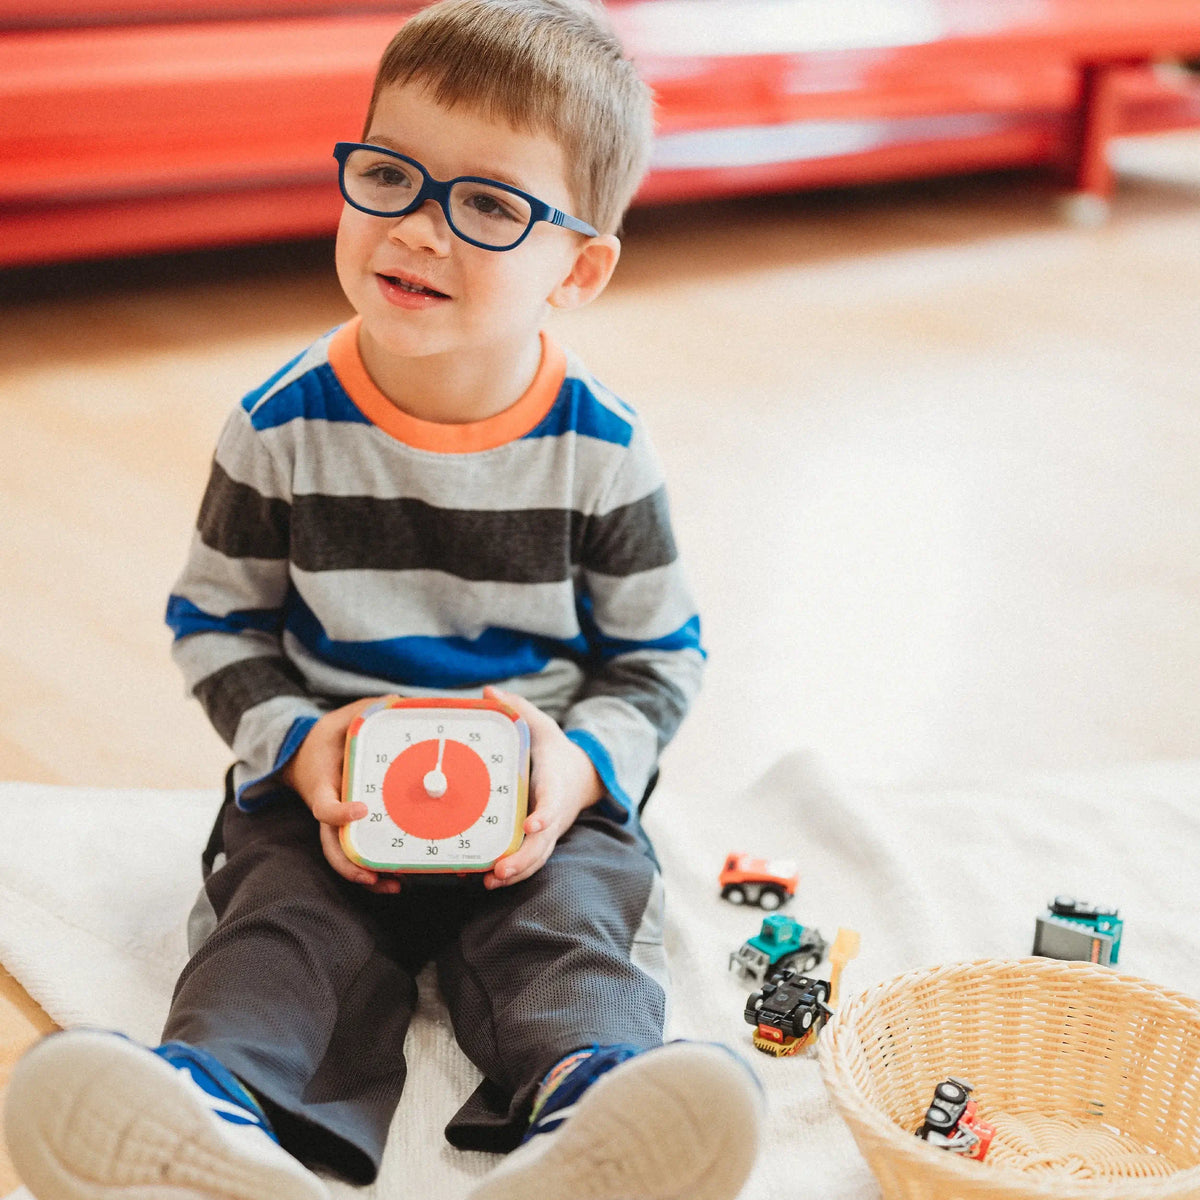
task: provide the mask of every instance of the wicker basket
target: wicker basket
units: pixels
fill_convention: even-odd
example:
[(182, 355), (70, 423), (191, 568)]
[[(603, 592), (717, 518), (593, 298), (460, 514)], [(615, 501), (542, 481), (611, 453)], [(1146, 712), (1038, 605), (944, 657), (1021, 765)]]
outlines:
[[(820, 1037), (819, 1058), (826, 1084), (888, 1200), (1119, 1200), (1200, 1200), (1200, 1002), (1141, 980), (1090, 964), (1037, 958), (1011, 961), (990, 960), (915, 971), (879, 985), (845, 1002)], [(974, 1084), (980, 1117), (996, 1127), (996, 1136), (983, 1163), (937, 1148), (914, 1136), (937, 1084), (951, 1074)]]

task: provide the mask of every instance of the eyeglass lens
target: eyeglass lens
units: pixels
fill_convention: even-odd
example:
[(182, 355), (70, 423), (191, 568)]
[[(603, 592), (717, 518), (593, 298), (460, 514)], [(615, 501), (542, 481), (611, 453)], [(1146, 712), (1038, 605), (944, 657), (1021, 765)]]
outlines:
[[(457, 233), (490, 246), (504, 247), (518, 240), (530, 223), (532, 209), (523, 198), (500, 187), (474, 182), (459, 181), (452, 186), (449, 194), (450, 222)], [(355, 204), (380, 213), (399, 214), (411, 206), (423, 183), (423, 178), (416, 168), (398, 158), (359, 148), (349, 154), (344, 167), (344, 187)]]

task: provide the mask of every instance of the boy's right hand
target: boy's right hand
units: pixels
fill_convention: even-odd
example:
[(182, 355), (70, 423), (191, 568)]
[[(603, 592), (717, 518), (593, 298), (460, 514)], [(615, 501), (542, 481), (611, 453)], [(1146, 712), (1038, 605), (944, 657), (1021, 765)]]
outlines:
[(317, 721), (280, 774), (281, 780), (299, 794), (320, 824), (320, 840), (325, 857), (333, 869), (346, 880), (361, 884), (378, 893), (392, 894), (400, 891), (401, 883), (398, 877), (372, 871), (353, 862), (342, 849), (338, 832), (341, 827), (367, 815), (366, 805), (359, 803), (346, 804), (341, 801), (342, 779), (346, 734), (353, 719), (367, 707), (386, 697), (371, 697), (356, 701), (327, 713)]

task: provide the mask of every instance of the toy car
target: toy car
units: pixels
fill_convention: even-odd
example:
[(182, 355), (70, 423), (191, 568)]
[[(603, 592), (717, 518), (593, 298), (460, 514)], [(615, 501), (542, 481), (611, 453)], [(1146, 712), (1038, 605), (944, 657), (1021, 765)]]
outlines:
[(1045, 913), (1036, 919), (1033, 955), (1066, 960), (1082, 960), (1107, 965), (1117, 965), (1123, 924), (1117, 908), (1103, 908), (1061, 894), (1050, 902)]
[(795, 1054), (817, 1035), (832, 1013), (826, 1002), (831, 994), (828, 981), (808, 978), (791, 969), (784, 969), (748, 997), (744, 1014), (745, 1020), (756, 1027), (752, 1038), (756, 1047), (779, 1057)]
[(795, 863), (789, 860), (769, 860), (735, 852), (729, 855), (719, 876), (722, 898), (739, 905), (750, 903), (767, 910), (776, 910), (794, 895), (798, 881), (798, 873)]
[(790, 968), (774, 974), (763, 986), (748, 997), (744, 1009), (744, 1020), (755, 1027), (752, 1039), (756, 1048), (778, 1057), (795, 1055), (813, 1042), (832, 1014), (842, 970), (846, 962), (858, 953), (859, 935), (853, 930), (839, 929), (830, 956), (832, 967), (830, 980), (811, 979)]
[(729, 956), (729, 970), (742, 977), (751, 979), (760, 984), (772, 974), (790, 968), (803, 975), (813, 971), (821, 961), (828, 945), (817, 928), (804, 926), (786, 914), (775, 913), (764, 918), (760, 931)]
[(964, 1080), (951, 1076), (936, 1086), (933, 1099), (926, 1112), (924, 1122), (915, 1132), (917, 1136), (933, 1145), (976, 1160), (983, 1160), (995, 1134), (995, 1127), (977, 1117), (977, 1103), (969, 1098), (974, 1088)]

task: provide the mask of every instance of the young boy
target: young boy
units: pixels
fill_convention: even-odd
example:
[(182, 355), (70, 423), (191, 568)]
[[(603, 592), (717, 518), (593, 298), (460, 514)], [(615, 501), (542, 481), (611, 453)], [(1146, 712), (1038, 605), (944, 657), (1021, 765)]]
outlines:
[[(11, 1085), (6, 1128), (16, 1165), (39, 1200), (109, 1200), (116, 1196), (318, 1200), (327, 1188), (301, 1161), (363, 1183), (374, 1179), (406, 1072), (403, 1050), (421, 964), (433, 959), (459, 1042), (485, 1078), (445, 1131), (455, 1147), (514, 1152), (472, 1193), (476, 1200), (680, 1198), (718, 1200), (736, 1195), (753, 1163), (762, 1100), (750, 1069), (723, 1046), (662, 1041), (665, 1016), (657, 862), (636, 818), (665, 746), (699, 685), (703, 657), (694, 607), (679, 570), (659, 468), (639, 418), (540, 331), (548, 309), (583, 306), (605, 288), (620, 254), (616, 229), (648, 160), (650, 96), (595, 12), (569, 0), (446, 0), (409, 20), (383, 56), (362, 142), (337, 146), (345, 206), (336, 245), (338, 277), (358, 316), (307, 350), (234, 409), (220, 437), (189, 560), (168, 607), (177, 662), (237, 759), (206, 858), (206, 884), (188, 927), (192, 948), (158, 1049), (104, 1031), (72, 1031), (46, 1039), (21, 1062)], [(346, 857), (337, 835), (365, 806), (340, 802), (342, 751), (349, 721), (381, 695), (478, 695), (481, 690), (516, 707), (532, 730), (531, 807), (523, 844), (478, 881), (435, 885), (369, 871)]]

